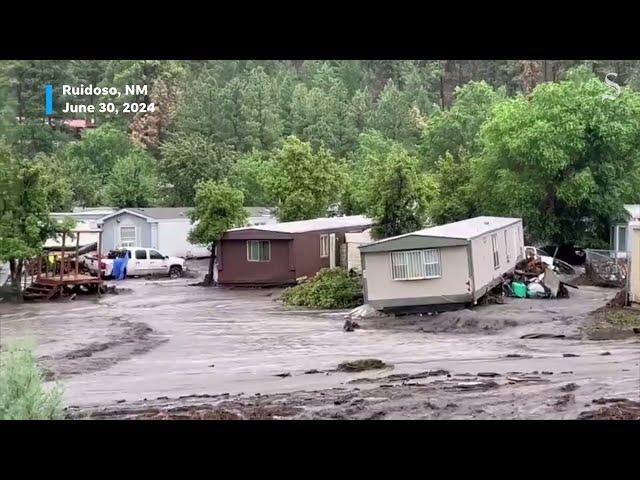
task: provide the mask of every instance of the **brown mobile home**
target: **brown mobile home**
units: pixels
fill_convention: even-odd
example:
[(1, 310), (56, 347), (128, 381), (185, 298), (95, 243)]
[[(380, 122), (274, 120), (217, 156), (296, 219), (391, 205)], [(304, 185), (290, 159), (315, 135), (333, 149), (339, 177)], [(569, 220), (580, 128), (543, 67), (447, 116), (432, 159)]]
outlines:
[(345, 233), (361, 232), (371, 227), (372, 221), (364, 216), (346, 216), (344, 217), (333, 217), (232, 229), (226, 232), (217, 246), (216, 270), (218, 283), (224, 285), (283, 285), (295, 283), (297, 278), (305, 276), (312, 276), (322, 268), (338, 266), (340, 262), (340, 247), (345, 243)]

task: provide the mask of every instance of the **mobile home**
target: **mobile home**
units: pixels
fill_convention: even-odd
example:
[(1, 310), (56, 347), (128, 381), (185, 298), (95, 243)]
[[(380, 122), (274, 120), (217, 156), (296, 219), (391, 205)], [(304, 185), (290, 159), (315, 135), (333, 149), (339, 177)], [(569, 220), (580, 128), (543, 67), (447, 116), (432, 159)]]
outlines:
[(476, 303), (479, 298), (501, 281), (502, 274), (514, 269), (516, 264), (523, 256), (524, 246), (522, 220), (518, 218), (511, 218), (482, 216), (457, 222), (425, 229), (407, 234), (376, 241), (360, 247), (365, 301), (378, 310), (429, 309), (438, 306), (450, 306)]
[(216, 248), (216, 282), (222, 285), (254, 285), (258, 286), (294, 284), (301, 277), (309, 277), (315, 275), (321, 268), (341, 266), (340, 255), (341, 247), (345, 242), (345, 234), (361, 232), (372, 226), (372, 220), (362, 216), (345, 216), (261, 225), (231, 229), (225, 233)]

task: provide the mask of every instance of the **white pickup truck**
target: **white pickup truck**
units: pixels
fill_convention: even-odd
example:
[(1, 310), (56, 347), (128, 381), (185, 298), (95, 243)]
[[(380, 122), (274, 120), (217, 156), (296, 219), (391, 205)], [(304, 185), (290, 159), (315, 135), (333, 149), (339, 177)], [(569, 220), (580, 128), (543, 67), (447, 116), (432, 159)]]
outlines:
[[(177, 278), (181, 276), (184, 269), (185, 260), (178, 257), (172, 257), (166, 256), (156, 250), (151, 248), (135, 247), (126, 247), (118, 250), (120, 252), (125, 251), (129, 258), (126, 269), (126, 276), (161, 275), (167, 275), (171, 278)], [(113, 263), (113, 258), (103, 257), (100, 261), (100, 268), (103, 277), (110, 277), (112, 273)], [(92, 274), (97, 275), (98, 269), (98, 259), (94, 256), (85, 256), (85, 264)]]

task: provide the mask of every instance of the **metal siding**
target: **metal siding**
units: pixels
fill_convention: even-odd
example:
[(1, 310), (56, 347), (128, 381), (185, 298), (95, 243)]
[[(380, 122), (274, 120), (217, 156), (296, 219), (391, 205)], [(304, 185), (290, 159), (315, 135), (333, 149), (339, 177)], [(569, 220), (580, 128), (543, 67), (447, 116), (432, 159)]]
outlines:
[(126, 213), (121, 214), (107, 219), (102, 226), (103, 232), (101, 249), (103, 254), (118, 247), (119, 237), (119, 226), (131, 226), (136, 227), (136, 233), (138, 246), (148, 248), (152, 248), (151, 241), (151, 225), (144, 219), (137, 216)]
[(391, 252), (383, 252), (363, 253), (362, 257), (366, 264), (365, 280), (367, 287), (367, 295), (368, 301), (373, 302), (379, 300), (392, 301), (404, 299), (427, 298), (439, 297), (443, 303), (453, 303), (446, 300), (447, 298), (456, 299), (461, 295), (471, 295), (468, 288), (469, 274), (468, 252), (466, 245), (440, 248), (441, 269), (442, 277), (414, 280), (392, 280), (392, 271)]

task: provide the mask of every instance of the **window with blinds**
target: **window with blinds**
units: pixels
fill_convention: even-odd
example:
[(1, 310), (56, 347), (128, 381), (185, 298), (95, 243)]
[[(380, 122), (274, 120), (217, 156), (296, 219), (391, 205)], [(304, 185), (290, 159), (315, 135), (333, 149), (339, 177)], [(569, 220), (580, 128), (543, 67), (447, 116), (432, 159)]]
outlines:
[(247, 260), (251, 262), (270, 262), (270, 241), (249, 240), (251, 241), (247, 241)]
[(423, 250), (401, 251), (391, 253), (392, 267), (392, 276), (394, 280), (410, 280), (436, 278), (441, 277), (442, 273), (440, 249), (425, 249)]

